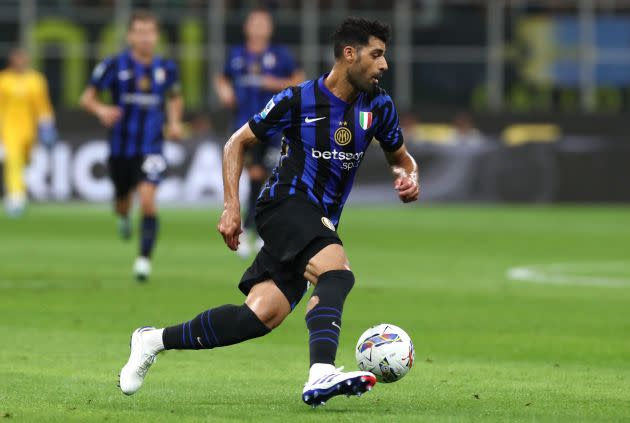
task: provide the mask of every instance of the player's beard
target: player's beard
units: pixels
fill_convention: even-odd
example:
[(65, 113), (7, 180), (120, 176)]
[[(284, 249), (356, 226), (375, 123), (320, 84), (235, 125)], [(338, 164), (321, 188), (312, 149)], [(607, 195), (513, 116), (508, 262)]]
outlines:
[(378, 83), (372, 83), (370, 78), (366, 81), (364, 77), (365, 72), (359, 68), (358, 72), (354, 73), (350, 67), (347, 71), (347, 80), (357, 91), (364, 92), (370, 95), (374, 94), (378, 88)]

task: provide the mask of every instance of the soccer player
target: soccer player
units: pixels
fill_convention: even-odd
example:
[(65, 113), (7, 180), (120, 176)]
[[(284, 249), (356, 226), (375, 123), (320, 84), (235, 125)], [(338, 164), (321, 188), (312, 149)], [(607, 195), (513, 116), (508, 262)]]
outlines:
[(203, 312), (189, 321), (162, 329), (143, 327), (132, 332), (130, 358), (120, 372), (120, 388), (128, 396), (140, 389), (146, 374), (160, 352), (166, 349), (193, 350), (223, 347), (265, 335), (278, 326), (293, 309), (307, 290), (307, 280), (315, 286), (307, 305), (306, 324), (309, 331), (310, 372), (301, 397), (306, 404), (316, 406), (339, 394), (361, 395), (377, 382), (371, 373), (361, 371), (343, 372), (334, 365), (341, 327), (344, 301), (354, 284), (354, 277), (336, 228), (355, 176), (370, 141), (377, 138), (394, 174), (394, 188), (402, 202), (416, 201), (419, 195), (418, 170), (415, 161), (406, 150), (393, 101), (377, 84), (387, 67), (385, 53), (390, 34), (390, 28), (381, 22), (348, 17), (334, 33), (335, 63), (330, 73), (284, 90), (272, 98), (264, 109), (232, 135), (225, 147), (223, 166), (224, 188), (224, 209), (217, 227), (228, 247), (236, 251), (241, 230), (238, 184), (243, 165), (243, 152), (246, 146), (266, 141), (276, 132), (283, 131), (285, 138), (281, 159), (265, 186), (257, 204), (256, 224), (265, 244), (240, 281), (239, 288), (247, 297), (243, 305), (223, 305)]
[[(166, 135), (173, 140), (182, 139), (182, 126), (181, 121), (183, 106), (177, 69), (174, 62), (155, 55), (159, 34), (157, 18), (149, 12), (140, 10), (133, 13), (128, 26), (127, 40), (130, 48), (115, 56), (106, 59), (96, 66), (89, 85), (82, 94), (81, 105), (97, 117), (102, 124), (109, 129), (110, 156), (108, 161), (110, 174), (115, 190), (114, 208), (119, 217), (119, 233), (124, 240), (131, 237), (131, 226), (129, 216), (134, 190), (138, 190), (142, 217), (139, 255), (134, 264), (133, 270), (137, 280), (144, 280), (149, 277), (151, 270), (150, 258), (156, 241), (158, 230), (158, 221), (156, 206), (156, 189), (168, 165), (162, 153), (164, 139), (163, 128), (166, 119)], [(113, 105), (106, 104), (99, 100), (98, 91), (110, 91)]]
[[(271, 44), (271, 38), (273, 31), (273, 20), (269, 12), (264, 9), (256, 9), (249, 13), (244, 25), (245, 44), (234, 47), (229, 51), (223, 73), (215, 76), (215, 86), (221, 102), (226, 107), (236, 109), (235, 125), (234, 130), (239, 128), (264, 107), (271, 96), (287, 87), (302, 82), (305, 74), (297, 66), (289, 50), (283, 46)], [(256, 235), (256, 227), (254, 218), (256, 200), (277, 156), (268, 153), (280, 144), (281, 133), (266, 143), (258, 143), (248, 148), (246, 152), (245, 164), (250, 182), (250, 192), (245, 215), (244, 226), (245, 230), (241, 236), (237, 253), (245, 258), (251, 255), (250, 235)], [(255, 243), (258, 250), (263, 243), (258, 236)]]
[(12, 217), (19, 217), (24, 211), (27, 199), (26, 186), (24, 180), (24, 169), (30, 158), (31, 149), (36, 138), (48, 147), (53, 145), (57, 137), (53, 112), (49, 97), (46, 79), (43, 75), (29, 67), (29, 55), (21, 48), (16, 48), (10, 52), (8, 68), (0, 72), (0, 138), (3, 144), (5, 153), (4, 174), (5, 208), (8, 215)]

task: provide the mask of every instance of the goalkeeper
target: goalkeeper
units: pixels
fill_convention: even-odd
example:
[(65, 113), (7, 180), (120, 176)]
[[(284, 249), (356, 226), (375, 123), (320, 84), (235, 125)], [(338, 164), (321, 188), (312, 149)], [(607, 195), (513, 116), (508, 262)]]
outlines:
[(52, 146), (57, 138), (52, 107), (50, 103), (46, 79), (42, 74), (30, 68), (28, 54), (22, 48), (15, 48), (10, 53), (7, 68), (0, 72), (0, 136), (4, 150), (4, 171), (3, 180), (4, 184), (5, 206), (8, 216), (18, 217), (24, 212), (27, 197), (24, 176), (24, 168), (28, 164), (34, 140), (37, 139), (48, 147)]

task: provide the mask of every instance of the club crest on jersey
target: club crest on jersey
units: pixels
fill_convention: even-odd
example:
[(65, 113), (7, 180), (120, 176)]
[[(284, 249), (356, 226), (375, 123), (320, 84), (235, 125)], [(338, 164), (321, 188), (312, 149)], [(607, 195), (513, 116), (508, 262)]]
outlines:
[(333, 231), (335, 231), (335, 228), (333, 224), (328, 218), (322, 216), (321, 221), (325, 227), (326, 226), (329, 229)]
[(366, 130), (370, 128), (372, 124), (372, 112), (365, 112), (361, 111), (359, 117), (360, 125), (363, 130)]
[(138, 80), (137, 85), (138, 90), (143, 91), (145, 92), (150, 90), (151, 86), (151, 82), (147, 76), (143, 76)]
[(334, 135), (334, 139), (337, 144), (341, 146), (344, 146), (348, 144), (352, 141), (352, 134), (350, 130), (346, 127), (345, 126), (341, 126), (335, 131)]

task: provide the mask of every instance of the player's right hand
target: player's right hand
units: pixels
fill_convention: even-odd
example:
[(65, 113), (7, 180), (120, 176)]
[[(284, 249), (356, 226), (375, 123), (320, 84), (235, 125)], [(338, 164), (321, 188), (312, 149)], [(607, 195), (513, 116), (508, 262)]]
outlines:
[(109, 128), (113, 126), (121, 119), (122, 115), (122, 111), (119, 107), (115, 106), (103, 105), (105, 106), (100, 107), (97, 112), (97, 116), (100, 122), (105, 126)]
[(223, 237), (225, 243), (231, 250), (236, 251), (239, 244), (239, 235), (242, 233), (240, 212), (239, 208), (225, 208), (222, 214), (217, 228)]

